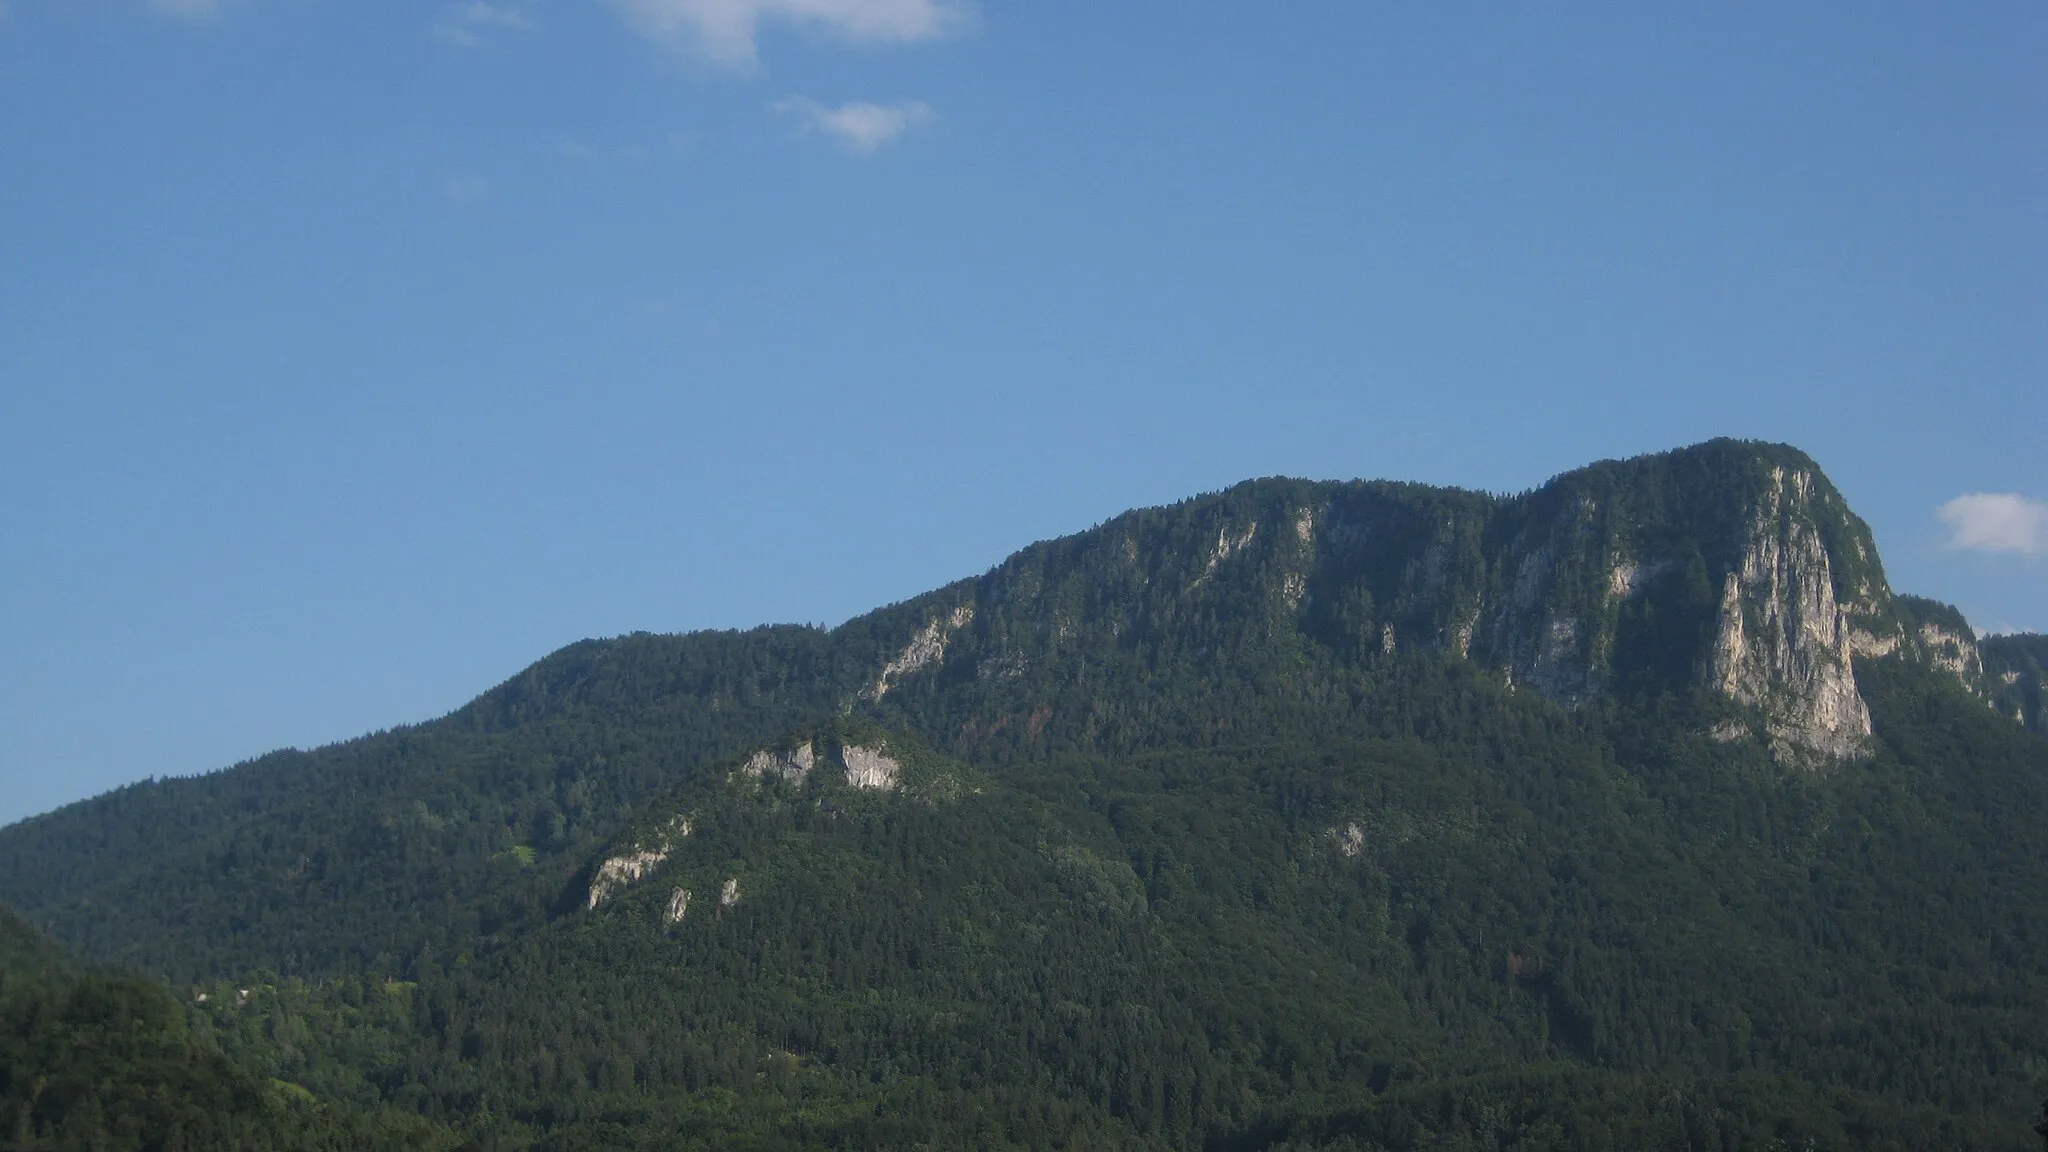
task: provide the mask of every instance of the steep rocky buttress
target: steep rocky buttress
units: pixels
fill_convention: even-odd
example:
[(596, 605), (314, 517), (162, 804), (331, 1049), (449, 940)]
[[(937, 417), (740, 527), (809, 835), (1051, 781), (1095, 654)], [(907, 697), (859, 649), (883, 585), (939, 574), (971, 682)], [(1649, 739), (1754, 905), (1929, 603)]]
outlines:
[[(1173, 644), (1178, 620), (1231, 619), (1239, 646), (1321, 644), (1359, 661), (1417, 648), (1445, 651), (1479, 662), (1569, 708), (1604, 695), (1705, 689), (1737, 707), (1717, 737), (1765, 739), (1781, 758), (1814, 764), (1859, 755), (1873, 728), (1854, 670), (1857, 659), (1914, 659), (1943, 668), (1987, 701), (1997, 692), (1967, 624), (1951, 609), (1891, 593), (1869, 531), (1810, 457), (1782, 445), (1720, 440), (1677, 451), (1578, 468), (1529, 493), (1506, 497), (1404, 484), (1258, 480), (1171, 507), (1132, 512), (1079, 535), (1026, 549), (985, 576), (888, 610), (902, 633), (865, 698), (922, 675), (1001, 680), (1081, 651), (1139, 653), (1155, 663)], [(2026, 721), (2020, 687), (1999, 709)]]

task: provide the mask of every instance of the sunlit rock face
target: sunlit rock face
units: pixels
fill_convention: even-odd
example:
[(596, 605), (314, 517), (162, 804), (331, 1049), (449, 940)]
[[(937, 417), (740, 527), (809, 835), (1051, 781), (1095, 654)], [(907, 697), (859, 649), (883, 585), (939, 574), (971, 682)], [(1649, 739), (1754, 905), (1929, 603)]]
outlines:
[[(1871, 732), (1870, 714), (1855, 681), (1854, 656), (1896, 653), (1904, 641), (1865, 530), (1812, 466), (1733, 453), (1717, 467), (1689, 479), (1665, 460), (1612, 464), (1606, 486), (1570, 474), (1523, 501), (1529, 510), (1500, 512), (1519, 519), (1488, 579), (1467, 578), (1488, 588), (1477, 637), (1451, 646), (1502, 668), (1507, 677), (1571, 708), (1609, 692), (1647, 652), (1680, 670), (1662, 686), (1700, 685), (1762, 714), (1762, 730), (1780, 755), (1844, 759), (1862, 751)], [(1701, 621), (1693, 630), (1655, 621), (1687, 620), (1690, 612)], [(1667, 630), (1637, 637), (1630, 652), (1630, 627)], [(1742, 726), (1723, 726), (1717, 739), (1733, 739)]]
[(675, 845), (692, 834), (694, 825), (688, 816), (676, 815), (660, 826), (653, 836), (653, 842), (607, 858), (600, 863), (593, 876), (587, 895), (587, 909), (594, 909), (622, 889), (651, 875), (667, 860)]
[(883, 790), (893, 790), (899, 785), (901, 764), (880, 750), (853, 745), (842, 748), (842, 756), (845, 766), (847, 784), (857, 788)]
[(1852, 622), (1836, 601), (1830, 557), (1811, 519), (1798, 514), (1813, 498), (1811, 476), (1774, 469), (1765, 501), (1756, 510), (1739, 568), (1724, 577), (1709, 683), (1727, 697), (1762, 710), (1773, 745), (1845, 757), (1858, 752), (1871, 732), (1870, 713), (1856, 686), (1853, 668)]
[(1366, 844), (1364, 829), (1356, 822), (1350, 822), (1333, 831), (1340, 852), (1347, 857), (1356, 858), (1364, 852)]
[(606, 859), (600, 865), (588, 890), (587, 907), (594, 909), (619, 890), (645, 877), (668, 858), (666, 852), (649, 850), (626, 853)]
[(951, 635), (972, 622), (975, 610), (971, 604), (962, 604), (943, 616), (933, 618), (913, 637), (897, 657), (885, 663), (874, 682), (862, 691), (861, 697), (871, 700), (881, 700), (903, 677), (943, 661)]
[(1922, 622), (1918, 631), (1923, 652), (1931, 663), (1947, 672), (1967, 687), (1974, 687), (1984, 676), (1984, 667), (1975, 637), (1966, 630), (1951, 630), (1938, 623)]
[[(1174, 653), (1192, 624), (1215, 660), (1291, 661), (1310, 651), (1344, 662), (1432, 652), (1478, 663), (1570, 710), (1613, 697), (1714, 694), (1745, 711), (1740, 722), (1710, 722), (1718, 740), (1761, 739), (1783, 760), (1816, 767), (1867, 749), (1872, 721), (1855, 673), (1857, 659), (1930, 660), (1988, 699), (1997, 692), (1959, 622), (1915, 620), (1888, 587), (1869, 531), (1811, 458), (1785, 445), (1719, 440), (1677, 451), (1585, 466), (1515, 496), (1384, 482), (1253, 481), (1169, 508), (1136, 511), (1075, 536), (1027, 548), (984, 577), (901, 609), (857, 695), (876, 700), (911, 682), (935, 685), (953, 662), (978, 685), (1014, 680), (1051, 666), (1131, 668)], [(849, 779), (884, 788), (889, 776), (857, 752)], [(1997, 699), (2001, 715), (2034, 715), (2013, 687)]]

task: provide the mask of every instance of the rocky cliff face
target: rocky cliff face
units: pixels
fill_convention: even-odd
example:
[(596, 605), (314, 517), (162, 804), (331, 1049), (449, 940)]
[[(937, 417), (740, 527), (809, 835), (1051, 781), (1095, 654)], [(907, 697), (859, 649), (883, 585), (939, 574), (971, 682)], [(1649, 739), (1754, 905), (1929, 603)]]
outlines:
[(1985, 637), (1978, 645), (1985, 671), (1987, 690), (1993, 709), (2036, 732), (2048, 732), (2048, 715), (2044, 715), (2044, 688), (2048, 688), (2048, 635), (2022, 633)]
[(756, 778), (769, 778), (790, 782), (800, 783), (814, 767), (817, 758), (813, 744), (806, 739), (789, 749), (762, 749), (752, 753), (742, 765), (740, 771), (745, 775)]
[(1739, 566), (1725, 574), (1707, 681), (1725, 697), (1760, 710), (1772, 742), (1786, 748), (1803, 748), (1839, 757), (1854, 755), (1871, 732), (1870, 714), (1855, 684), (1851, 638), (1854, 627), (1848, 606), (1837, 603), (1831, 558), (1810, 515), (1815, 499), (1812, 475), (1773, 467), (1770, 484), (1756, 508)]
[(848, 744), (842, 748), (842, 759), (845, 766), (846, 781), (852, 787), (887, 791), (897, 788), (901, 772), (900, 764), (880, 749)]
[[(621, 890), (651, 876), (671, 855), (677, 844), (691, 835), (694, 825), (688, 817), (677, 815), (661, 825), (648, 843), (634, 846), (600, 861), (593, 872), (586, 896), (586, 908), (594, 909)], [(686, 905), (688, 897), (686, 892), (681, 898)]]
[(2035, 732), (2044, 732), (2043, 686), (2048, 677), (2048, 636), (2024, 633), (1979, 637), (1955, 607), (1919, 597), (1903, 596), (1897, 600), (1905, 640), (1900, 651), (1946, 673), (1997, 713)]
[(1838, 758), (1856, 755), (1871, 732), (1870, 714), (1855, 684), (1854, 661), (1858, 631), (1885, 629), (1886, 590), (1866, 531), (1811, 462), (1788, 450), (1712, 444), (1687, 454), (1670, 454), (1568, 474), (1500, 514), (1525, 520), (1498, 563), (1513, 580), (1503, 581), (1491, 637), (1478, 650), (1514, 679), (1570, 707), (1626, 682), (1657, 688), (1705, 687), (1753, 712), (1775, 749)]
[(1756, 732), (1784, 758), (1812, 762), (1856, 756), (1871, 735), (1871, 719), (1854, 673), (1857, 658), (1909, 658), (1936, 662), (1982, 695), (1986, 677), (1965, 623), (1914, 618), (1889, 591), (1870, 533), (1810, 458), (1785, 446), (1721, 440), (1679, 451), (1586, 467), (1513, 498), (1403, 484), (1257, 481), (1180, 505), (1131, 513), (1077, 536), (1027, 549), (981, 579), (898, 607), (868, 699), (921, 678), (1021, 679), (1032, 668), (1154, 664), (1184, 655), (1191, 621), (1210, 631), (1201, 643), (1219, 655), (1323, 646), (1355, 661), (1426, 648), (1477, 661), (1569, 708), (1605, 695), (1708, 690), (1749, 718), (1723, 727), (1726, 733)]

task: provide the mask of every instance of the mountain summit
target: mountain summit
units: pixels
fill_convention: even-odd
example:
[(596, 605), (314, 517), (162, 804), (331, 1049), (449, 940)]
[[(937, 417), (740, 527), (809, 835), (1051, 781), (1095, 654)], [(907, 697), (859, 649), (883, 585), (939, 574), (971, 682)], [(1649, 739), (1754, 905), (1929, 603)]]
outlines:
[(1940, 662), (1975, 691), (1984, 689), (1974, 638), (1951, 610), (1923, 623), (1888, 587), (1869, 530), (1807, 455), (1785, 446), (1719, 440), (1684, 450), (1582, 468), (1510, 498), (1402, 484), (1258, 480), (1164, 509), (1131, 512), (1080, 535), (1024, 550), (984, 578), (911, 602), (924, 613), (902, 650), (885, 660), (863, 698), (876, 700), (911, 674), (993, 679), (1076, 652), (1109, 669), (1151, 666), (1188, 646), (1188, 622), (1230, 630), (1232, 658), (1260, 649), (1311, 648), (1347, 661), (1418, 650), (1444, 651), (1494, 669), (1570, 709), (1596, 697), (1708, 689), (1736, 708), (1715, 732), (1734, 740), (1754, 729), (1785, 755), (1854, 757), (1871, 734), (1870, 712), (1856, 685), (1855, 657), (1903, 657)]

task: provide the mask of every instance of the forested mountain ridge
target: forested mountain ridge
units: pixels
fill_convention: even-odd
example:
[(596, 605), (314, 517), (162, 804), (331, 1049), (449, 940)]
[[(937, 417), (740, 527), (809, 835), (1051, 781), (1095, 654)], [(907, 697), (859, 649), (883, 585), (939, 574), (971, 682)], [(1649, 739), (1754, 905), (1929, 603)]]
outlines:
[[(1314, 724), (1320, 703), (1286, 704), (1314, 669), (1359, 668), (1403, 651), (1454, 652), (1565, 704), (1705, 689), (1726, 704), (1718, 731), (1730, 739), (1752, 730), (1790, 760), (1853, 755), (1870, 728), (1852, 666), (1855, 654), (1943, 663), (1980, 694), (1988, 688), (1966, 623), (1915, 618), (1936, 605), (1891, 596), (1867, 530), (1807, 456), (1784, 446), (1718, 440), (1694, 448), (1580, 469), (1516, 498), (1401, 484), (1260, 480), (1168, 507), (1133, 511), (1080, 534), (1026, 548), (989, 572), (823, 631), (796, 627), (580, 642), (558, 652), (442, 720), (304, 753), (286, 751), (210, 776), (143, 783), (0, 830), (0, 896), (92, 956), (189, 977), (268, 967), (284, 972), (409, 971), (427, 948), (449, 959), (556, 907), (591, 854), (646, 797), (695, 763), (736, 753), (842, 707), (899, 719), (962, 752), (1007, 757), (1064, 749), (1135, 750), (1213, 722), (1221, 739), (1290, 707)], [(1201, 693), (1156, 691), (1173, 680), (1203, 686)]]
[(1722, 442), (1578, 470), (1516, 497), (1386, 483), (1252, 482), (1023, 549), (990, 571), (838, 626), (590, 640), (564, 648), (442, 720), (197, 778), (142, 784), (0, 830), (0, 894), (84, 952), (185, 982), (196, 1027), (248, 1066), (354, 1105), (416, 1110), (498, 1147), (1521, 1147), (2019, 1147), (2048, 1072), (2048, 743), (2015, 722), (2038, 717), (2038, 637), (1977, 639), (1953, 608), (1891, 593), (1867, 530), (1808, 457), (1783, 446)]

